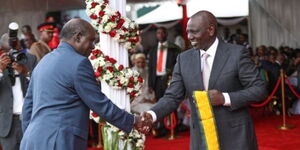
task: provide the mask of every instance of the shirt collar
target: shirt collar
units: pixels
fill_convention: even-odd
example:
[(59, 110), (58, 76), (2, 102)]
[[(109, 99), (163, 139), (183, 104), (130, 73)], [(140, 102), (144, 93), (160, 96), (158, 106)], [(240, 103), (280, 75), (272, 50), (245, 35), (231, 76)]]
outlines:
[(162, 44), (165, 48), (166, 46), (167, 48), (168, 42), (166, 41), (162, 43), (160, 42), (158, 42), (158, 46), (159, 48)]
[(218, 38), (216, 38), (212, 45), (206, 50), (208, 51), (201, 50), (203, 49), (200, 50), (201, 56), (205, 53), (210, 54), (208, 55), (214, 57), (217, 50), (217, 47), (219, 42)]

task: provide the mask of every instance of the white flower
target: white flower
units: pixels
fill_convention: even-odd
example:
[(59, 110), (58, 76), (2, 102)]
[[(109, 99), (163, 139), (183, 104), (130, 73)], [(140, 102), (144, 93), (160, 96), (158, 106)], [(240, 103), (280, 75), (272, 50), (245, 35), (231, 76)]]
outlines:
[(104, 58), (100, 57), (102, 58), (99, 58), (99, 66), (105, 66), (106, 62), (105, 63)]
[(104, 15), (103, 17), (102, 15), (102, 23), (106, 23), (109, 19), (109, 16), (108, 15)]
[[(133, 70), (133, 76), (138, 77), (139, 75), (139, 73), (135, 70)], [(137, 82), (137, 78), (135, 78), (136, 80)]]
[(121, 76), (120, 79), (120, 83), (123, 84), (128, 84), (128, 79), (123, 76)]
[(128, 20), (127, 22), (125, 18), (125, 23), (124, 21), (123, 25), (125, 28), (129, 28), (129, 23)]
[(130, 93), (133, 91), (133, 88), (127, 88), (127, 92)]
[(110, 26), (110, 28), (115, 28), (116, 27), (116, 23), (111, 22), (107, 23), (106, 27), (107, 26)]
[(111, 26), (106, 25), (104, 28), (104, 32), (108, 32), (107, 33), (111, 31), (112, 27), (111, 29)]
[(126, 33), (122, 30), (118, 30), (118, 32), (120, 35), (124, 35)]
[(103, 75), (103, 80), (106, 80), (104, 81), (108, 80), (108, 81), (113, 77), (111, 73), (108, 73)]
[(110, 15), (111, 16), (115, 14), (115, 10), (114, 12), (110, 7), (106, 7), (104, 10), (106, 15)]
[(137, 141), (136, 146), (139, 147), (143, 147), (144, 145), (144, 141), (140, 139), (138, 140)]
[(90, 1), (86, 1), (86, 3), (87, 7), (85, 8), (90, 9), (91, 7), (92, 2)]
[(131, 47), (131, 42), (125, 42), (124, 46), (128, 49), (129, 48)]
[(104, 2), (103, 0), (93, 0), (96, 2), (100, 3), (100, 4)]
[(140, 90), (140, 86), (134, 86), (134, 91), (139, 91)]
[(135, 26), (134, 22), (130, 22), (130, 28), (134, 29), (135, 27)]
[(100, 9), (101, 11), (101, 7), (102, 6), (98, 5), (94, 8), (95, 10), (95, 12), (99, 13)]

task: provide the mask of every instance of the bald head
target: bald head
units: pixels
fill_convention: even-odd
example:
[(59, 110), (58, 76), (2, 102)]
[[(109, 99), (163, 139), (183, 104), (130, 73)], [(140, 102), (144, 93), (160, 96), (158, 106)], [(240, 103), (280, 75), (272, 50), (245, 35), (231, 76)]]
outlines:
[(189, 21), (188, 20), (187, 29), (188, 39), (189, 39), (193, 47), (197, 49), (207, 50), (213, 43), (215, 41), (217, 34), (217, 22), (215, 16), (211, 13), (207, 11), (199, 11), (191, 17)]
[(207, 11), (200, 11), (191, 16), (191, 19), (195, 19), (200, 21), (206, 24), (214, 27), (217, 28), (217, 22), (216, 18), (211, 12)]
[(66, 23), (61, 31), (60, 37), (62, 42), (65, 42), (71, 45), (76, 51), (82, 55), (87, 57), (89, 56), (92, 49), (94, 49), (94, 42), (96, 38), (96, 33), (94, 29), (91, 24), (84, 20), (78, 18), (70, 20)]
[(90, 30), (94, 28), (86, 21), (82, 19), (76, 18), (77, 19), (72, 19), (65, 24), (62, 29), (60, 34), (60, 38), (63, 40), (69, 40), (74, 36), (79, 33), (83, 35), (86, 35), (89, 29)]

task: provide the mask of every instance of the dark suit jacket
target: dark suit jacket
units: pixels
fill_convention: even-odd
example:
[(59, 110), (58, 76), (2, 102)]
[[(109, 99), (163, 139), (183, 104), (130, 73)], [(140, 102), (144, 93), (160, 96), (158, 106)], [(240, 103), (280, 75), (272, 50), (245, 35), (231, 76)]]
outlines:
[[(3, 71), (3, 76), (4, 77), (0, 78), (0, 137), (6, 137), (11, 129), (12, 125), (13, 109), (13, 101), (12, 84), (9, 75), (8, 69), (7, 69)], [(27, 66), (29, 70), (32, 70), (36, 64), (36, 60), (34, 56), (29, 54), (27, 54), (27, 61), (25, 65)], [(28, 85), (28, 80), (24, 75), (20, 75), (21, 88), (23, 93), (23, 96), (25, 96)]]
[(22, 125), (25, 132), (21, 144), (21, 150), (50, 150), (54, 149), (65, 150), (82, 150), (87, 149), (89, 110), (91, 109), (107, 121), (119, 128), (127, 132), (131, 131), (133, 126), (134, 116), (120, 109), (109, 100), (101, 91), (101, 89), (95, 78), (93, 69), (89, 59), (77, 53), (69, 44), (62, 42), (56, 50), (46, 55), (38, 64), (34, 70), (30, 81), (28, 90), (24, 101)]
[[(156, 74), (157, 59), (157, 55), (158, 45), (156, 45), (155, 48), (152, 49), (149, 54), (149, 64), (148, 62), (149, 74), (148, 80), (149, 88), (150, 86), (153, 90), (155, 88)], [(176, 63), (176, 59), (178, 54), (179, 54), (180, 50), (180, 48), (176, 45), (170, 42), (168, 42), (168, 48), (166, 64), (166, 70), (167, 72), (166, 77), (172, 74), (174, 67)]]
[[(248, 52), (244, 47), (225, 43), (219, 40), (219, 42), (213, 64), (209, 84), (209, 89), (216, 89), (220, 91), (229, 93), (231, 101), (231, 106), (223, 106), (213, 107), (221, 150), (256, 150), (257, 148), (255, 132), (252, 121), (248, 112), (247, 106), (251, 103), (259, 102), (267, 96), (267, 93), (264, 81), (260, 79), (258, 71), (254, 64), (249, 57)], [(191, 145), (190, 149), (195, 150), (203, 149), (204, 145), (204, 140), (201, 134), (200, 126), (198, 122), (198, 115), (196, 111), (195, 102), (192, 96), (194, 90), (204, 90), (201, 72), (200, 50), (191, 49), (180, 54), (177, 59), (170, 87), (167, 89), (165, 94), (152, 109), (156, 114), (159, 120), (160, 119), (176, 109), (184, 98), (185, 94), (187, 94), (191, 102)]]

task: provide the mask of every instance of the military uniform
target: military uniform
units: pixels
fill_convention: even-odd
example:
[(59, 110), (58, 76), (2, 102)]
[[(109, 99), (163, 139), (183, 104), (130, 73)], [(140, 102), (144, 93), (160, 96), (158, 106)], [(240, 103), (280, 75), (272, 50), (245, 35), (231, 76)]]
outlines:
[[(48, 44), (41, 40), (40, 40), (37, 42), (33, 43), (31, 47), (30, 46), (30, 50), (29, 53), (36, 56), (37, 60), (38, 63), (42, 58), (44, 56), (51, 51), (50, 46), (49, 48)], [(54, 29), (54, 25), (51, 23), (42, 23), (44, 24), (40, 24), (37, 29), (38, 29), (39, 32), (45, 32), (43, 31), (49, 32), (53, 32)]]
[(29, 54), (30, 52), (31, 54), (36, 56), (38, 62), (39, 61), (40, 61), (41, 58), (51, 51), (51, 50), (48, 45), (44, 42), (40, 40), (40, 41), (33, 43), (31, 47), (30, 48)]

